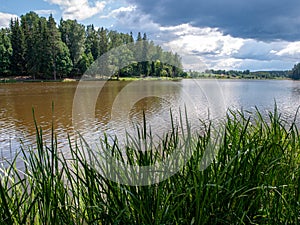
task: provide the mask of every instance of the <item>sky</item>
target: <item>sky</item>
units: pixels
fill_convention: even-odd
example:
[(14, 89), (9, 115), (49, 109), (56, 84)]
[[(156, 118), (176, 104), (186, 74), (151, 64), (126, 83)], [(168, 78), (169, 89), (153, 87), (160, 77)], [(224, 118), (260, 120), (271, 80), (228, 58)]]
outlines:
[(51, 12), (58, 23), (60, 18), (69, 19), (74, 19), (85, 25), (93, 24), (97, 27), (102, 27), (127, 33), (132, 32), (136, 35), (138, 31), (147, 33), (148, 38), (170, 51), (177, 52), (182, 58), (184, 69), (189, 70), (204, 71), (205, 69), (244, 70), (248, 69), (252, 71), (265, 70), (288, 70), (300, 61), (300, 0), (279, 1), (275, 0), (8, 0), (0, 0), (0, 27), (7, 27), (11, 18), (19, 17), (32, 10), (42, 16), (48, 17)]

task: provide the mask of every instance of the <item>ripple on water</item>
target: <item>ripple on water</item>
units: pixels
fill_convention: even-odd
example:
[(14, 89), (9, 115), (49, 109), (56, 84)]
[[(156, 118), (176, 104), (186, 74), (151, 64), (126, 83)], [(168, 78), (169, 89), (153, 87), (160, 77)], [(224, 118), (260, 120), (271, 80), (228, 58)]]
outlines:
[[(258, 106), (265, 116), (274, 109), (274, 99), (283, 118), (289, 121), (293, 121), (297, 108), (300, 104), (300, 82), (286, 81), (277, 81), (205, 80), (183, 80), (175, 83), (179, 85), (171, 85), (167, 82), (160, 82), (154, 83), (160, 87), (156, 91), (167, 89), (171, 92), (162, 92), (162, 98), (147, 98), (135, 103), (128, 112), (124, 112), (123, 106), (128, 106), (127, 102), (117, 105), (115, 109), (121, 113), (125, 113), (128, 120), (137, 123), (142, 123), (143, 109), (146, 113), (147, 121), (151, 124), (152, 132), (158, 135), (164, 132), (170, 128), (170, 109), (172, 109), (175, 121), (179, 122), (179, 107), (184, 113), (185, 101), (188, 98), (188, 115), (194, 129), (199, 129), (199, 119), (205, 120), (209, 117), (218, 119), (224, 117), (223, 111), (218, 109), (223, 102), (225, 108), (242, 109), (255, 111), (254, 106)], [(57, 83), (29, 84), (12, 84), (0, 86), (0, 158), (11, 158), (13, 152), (20, 150), (20, 146), (34, 146), (36, 132), (33, 120), (32, 109), (34, 105), (38, 125), (42, 127), (46, 144), (51, 144), (51, 132), (52, 118), (57, 137), (58, 148), (67, 152), (69, 147), (68, 134), (73, 142), (79, 138), (72, 126), (72, 105), (77, 83)], [(110, 82), (99, 98), (95, 110), (96, 118), (92, 121), (93, 127), (89, 127), (87, 121), (77, 121), (82, 130), (80, 130), (82, 135), (91, 135), (99, 144), (99, 139), (105, 132), (112, 136), (115, 134), (124, 137), (125, 127), (134, 134), (134, 128), (127, 127), (124, 118), (111, 118), (111, 110), (116, 98), (120, 94), (125, 82)], [(153, 87), (138, 88), (132, 85), (133, 91), (139, 90), (143, 93), (135, 93), (142, 96), (147, 92), (150, 96)], [(54, 116), (52, 112), (52, 105), (54, 101)], [(297, 118), (300, 125), (300, 118), (298, 114)], [(215, 97), (212, 101), (211, 96)]]

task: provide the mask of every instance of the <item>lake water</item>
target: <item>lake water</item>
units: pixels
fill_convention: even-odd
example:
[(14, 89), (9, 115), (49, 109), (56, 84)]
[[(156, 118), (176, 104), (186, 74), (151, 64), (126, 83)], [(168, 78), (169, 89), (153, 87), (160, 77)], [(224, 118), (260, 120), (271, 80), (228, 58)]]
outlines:
[(153, 134), (162, 134), (171, 128), (170, 109), (175, 122), (180, 120), (180, 112), (187, 111), (189, 121), (196, 130), (199, 125), (199, 119), (205, 120), (210, 119), (216, 120), (224, 117), (227, 108), (253, 111), (256, 105), (264, 114), (273, 110), (275, 99), (282, 118), (292, 120), (300, 103), (300, 82), (285, 80), (182, 80), (180, 81), (137, 81), (129, 82), (125, 81), (97, 82), (51, 83), (30, 83), (0, 84), (0, 159), (11, 157), (22, 145), (26, 148), (34, 143), (35, 137), (35, 130), (33, 116), (33, 109), (38, 126), (42, 128), (46, 142), (50, 142), (52, 122), (55, 129), (60, 149), (67, 148), (68, 144), (67, 138), (69, 133), (72, 137), (77, 131), (88, 137), (99, 138), (105, 133), (123, 138), (126, 131), (130, 133), (135, 125), (142, 122), (144, 112)]

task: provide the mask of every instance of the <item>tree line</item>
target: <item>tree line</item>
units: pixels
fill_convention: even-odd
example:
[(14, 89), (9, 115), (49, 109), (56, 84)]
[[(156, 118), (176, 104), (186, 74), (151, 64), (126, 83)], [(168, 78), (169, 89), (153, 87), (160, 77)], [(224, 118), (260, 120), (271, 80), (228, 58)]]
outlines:
[(253, 78), (274, 79), (272, 78), (285, 78), (289, 77), (290, 73), (291, 72), (287, 70), (285, 71), (251, 71), (247, 69), (247, 70), (240, 71), (238, 70), (231, 70), (227, 71), (223, 70), (211, 70), (209, 71), (213, 74), (217, 74), (221, 75), (221, 74), (230, 76), (234, 77)]
[[(181, 59), (179, 55), (175, 53), (165, 51), (159, 46), (148, 40), (146, 33), (142, 34), (139, 32), (135, 40), (132, 33), (128, 34), (106, 29), (102, 27), (97, 29), (92, 25), (85, 26), (79, 23), (75, 20), (65, 20), (61, 19), (58, 25), (51, 14), (48, 18), (41, 17), (34, 12), (29, 12), (19, 18), (11, 19), (10, 28), (2, 28), (0, 31), (0, 77), (17, 76), (29, 76), (33, 79), (49, 79), (78, 78), (89, 68), (96, 59), (105, 53), (121, 45), (132, 43), (137, 46), (144, 42), (142, 48), (143, 52), (147, 54), (146, 58), (151, 60), (143, 62), (136, 62), (126, 68), (121, 69), (115, 74), (118, 78), (124, 76), (181, 76), (185, 75), (180, 66), (176, 67), (171, 65), (181, 65)], [(140, 52), (134, 52), (130, 49), (128, 54), (134, 59)], [(168, 59), (169, 64), (163, 63), (163, 59)]]
[(295, 80), (300, 80), (300, 63), (296, 63), (298, 64), (295, 64), (291, 72), (291, 73), (290, 77)]
[[(242, 70), (215, 70), (211, 69), (205, 71), (205, 74), (209, 74), (223, 76), (230, 78), (237, 78), (256, 79), (275, 79), (279, 78), (283, 79), (288, 78), (292, 78), (293, 72), (292, 70), (285, 70), (279, 71), (281, 70), (275, 71), (258, 71)], [(193, 72), (189, 74), (192, 74), (194, 77), (197, 76), (199, 77), (205, 75), (202, 73), (197, 73)]]

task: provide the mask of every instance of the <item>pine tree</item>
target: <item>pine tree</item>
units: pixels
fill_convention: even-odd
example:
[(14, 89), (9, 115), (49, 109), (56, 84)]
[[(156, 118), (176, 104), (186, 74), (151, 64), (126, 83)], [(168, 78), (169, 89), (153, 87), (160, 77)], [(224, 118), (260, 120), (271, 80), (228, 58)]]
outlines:
[(90, 52), (92, 54), (93, 58), (93, 60), (96, 60), (98, 58), (100, 50), (100, 40), (96, 31), (93, 25), (89, 25), (88, 27), (87, 25), (86, 34), (85, 49), (85, 53), (87, 56)]
[(143, 67), (141, 62), (143, 59), (143, 50), (142, 37), (140, 32), (138, 32), (137, 38), (135, 44), (135, 58), (138, 63), (137, 64), (136, 68), (136, 72), (140, 77), (143, 74), (143, 70), (142, 66)]
[(5, 76), (10, 74), (10, 61), (12, 54), (12, 48), (10, 39), (8, 35), (9, 35), (9, 30), (7, 29), (1, 29), (0, 32), (0, 75)]
[(17, 75), (23, 75), (25, 71), (25, 64), (26, 66), (25, 57), (25, 50), (26, 52), (25, 43), (24, 34), (19, 22), (19, 19), (14, 19), (16, 20), (11, 20), (11, 26), (10, 24), (11, 34), (12, 56), (11, 59), (11, 68), (12, 74)]
[(100, 38), (99, 43), (100, 41), (99, 46), (100, 44), (99, 48), (100, 52), (99, 51), (99, 56), (100, 56), (107, 52), (108, 50), (108, 43), (107, 30), (105, 30), (102, 26), (102, 28), (98, 30), (98, 33)]
[(130, 32), (130, 37), (129, 42), (132, 43), (134, 42), (133, 34), (134, 33)]
[(49, 64), (48, 66), (50, 74), (51, 72), (55, 81), (57, 78), (57, 65), (56, 67), (57, 61), (57, 57), (59, 54), (61, 50), (60, 48), (61, 46), (60, 41), (61, 43), (61, 36), (57, 27), (56, 28), (56, 23), (52, 15), (52, 13), (49, 17), (47, 24), (47, 40), (44, 40), (48, 42), (47, 45), (47, 54), (49, 58), (48, 60)]
[(142, 41), (143, 39), (143, 43), (142, 56), (143, 62), (141, 62), (142, 72), (145, 76), (148, 76), (149, 74), (149, 47), (147, 39), (147, 37), (146, 33), (144, 33), (143, 37)]
[(30, 12), (20, 17), (22, 18), (21, 19), (21, 25), (24, 33), (26, 48), (25, 56), (26, 64), (26, 70), (28, 74), (30, 74), (34, 80), (39, 71), (38, 64), (40, 63), (36, 62), (41, 59), (39, 59), (38, 50), (38, 44), (40, 36), (38, 35), (40, 35), (38, 31), (40, 18), (39, 17), (35, 12)]

